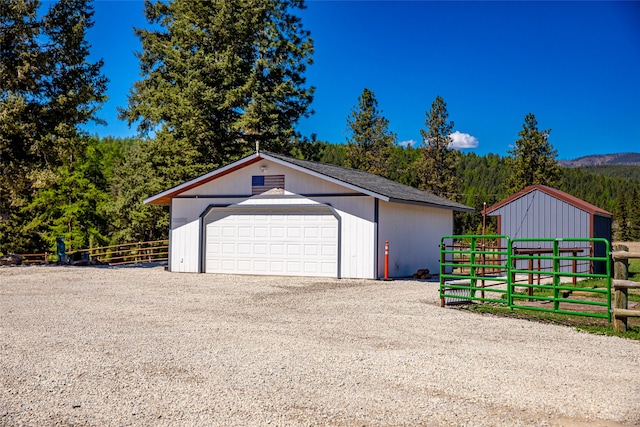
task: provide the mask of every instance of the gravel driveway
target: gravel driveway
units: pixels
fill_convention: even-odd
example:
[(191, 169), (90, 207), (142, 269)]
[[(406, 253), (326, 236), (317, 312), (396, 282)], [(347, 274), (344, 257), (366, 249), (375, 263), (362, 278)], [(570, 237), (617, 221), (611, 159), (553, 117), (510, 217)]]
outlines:
[(595, 426), (640, 425), (640, 343), (620, 338), (590, 335), (571, 328), (513, 319), (490, 317), (439, 307), (437, 284), (414, 281), (380, 281), (208, 275), (167, 273), (163, 268), (0, 267), (0, 425), (185, 426), (452, 426), (536, 425)]

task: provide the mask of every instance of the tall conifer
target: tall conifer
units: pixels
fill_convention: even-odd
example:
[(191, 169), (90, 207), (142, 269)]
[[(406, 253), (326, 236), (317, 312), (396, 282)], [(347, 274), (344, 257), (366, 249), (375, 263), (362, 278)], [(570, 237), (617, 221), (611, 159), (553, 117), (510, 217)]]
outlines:
[(389, 122), (378, 108), (378, 103), (373, 92), (366, 87), (358, 99), (358, 105), (352, 109), (347, 121), (351, 137), (347, 139), (347, 153), (346, 162), (348, 166), (382, 176), (387, 176), (391, 173), (389, 169), (392, 152), (397, 138), (395, 134), (388, 129)]
[(448, 113), (446, 103), (441, 96), (437, 96), (426, 115), (425, 128), (420, 131), (423, 140), (422, 155), (417, 166), (420, 180), (420, 188), (426, 191), (447, 199), (456, 200), (457, 187), (456, 176), (456, 169), (459, 153), (451, 147), (452, 141), (451, 136), (454, 126), (454, 122), (448, 120)]
[(560, 172), (556, 158), (558, 154), (549, 141), (550, 130), (539, 130), (537, 121), (534, 115), (530, 113), (526, 116), (522, 129), (519, 133), (520, 138), (516, 140), (515, 145), (509, 152), (508, 163), (510, 174), (507, 187), (510, 193), (515, 193), (531, 185), (539, 184), (553, 187), (558, 183)]

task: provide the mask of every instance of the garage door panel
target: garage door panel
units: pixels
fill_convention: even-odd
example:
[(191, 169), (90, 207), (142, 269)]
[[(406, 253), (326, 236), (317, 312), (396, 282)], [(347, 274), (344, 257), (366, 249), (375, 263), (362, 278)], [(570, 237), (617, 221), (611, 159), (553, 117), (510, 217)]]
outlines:
[(299, 227), (287, 227), (287, 237), (290, 239), (299, 239), (302, 235), (301, 228)]
[(326, 227), (326, 226), (321, 228), (321, 235), (323, 239), (335, 239), (337, 236), (337, 229), (334, 227)]
[(272, 239), (280, 239), (284, 237), (285, 237), (285, 227), (275, 226), (270, 229), (270, 235)]
[(279, 256), (284, 254), (284, 249), (285, 245), (281, 243), (277, 244), (269, 244), (270, 254), (273, 256)]
[(222, 237), (227, 238), (232, 237), (236, 237), (236, 234), (237, 228), (232, 226), (226, 226), (222, 228)]
[(304, 273), (309, 274), (316, 274), (320, 271), (318, 267), (318, 263), (316, 262), (304, 262)]
[(324, 274), (331, 274), (334, 270), (335, 272), (335, 266), (333, 263), (325, 262), (323, 263), (321, 263), (321, 272)]
[(318, 228), (316, 227), (305, 227), (304, 230), (304, 237), (307, 238), (313, 238), (311, 239), (317, 238), (319, 234), (318, 232)]
[(225, 255), (235, 255), (236, 253), (236, 244), (234, 243), (224, 243), (220, 246), (222, 246), (222, 251), (221, 253)]
[(207, 246), (207, 253), (216, 254), (220, 254), (221, 249), (219, 248), (221, 247), (220, 243), (208, 243)]
[(301, 262), (297, 261), (288, 261), (286, 264), (286, 268), (289, 273), (302, 273)]
[(267, 273), (268, 269), (267, 270), (267, 265), (268, 265), (266, 260), (255, 260), (253, 263), (253, 270), (254, 272), (263, 273)]
[(236, 269), (236, 261), (232, 259), (222, 259), (221, 262), (221, 267), (222, 271), (228, 272), (237, 270)]
[[(205, 257), (205, 271), (225, 273), (279, 275), (307, 275), (336, 277), (338, 273), (338, 220), (327, 210), (319, 215), (317, 210), (309, 215), (305, 210), (292, 214), (266, 214), (251, 212), (251, 207), (233, 212), (214, 214), (205, 221), (206, 252)], [(276, 211), (290, 208), (276, 208)]]
[(285, 265), (284, 261), (272, 260), (268, 262), (270, 267), (270, 272), (276, 274), (283, 274), (285, 271), (284, 267)]
[(319, 252), (318, 247), (317, 245), (304, 245), (304, 255), (307, 256), (314, 256), (318, 255)]
[(252, 261), (248, 259), (244, 259), (244, 260), (241, 259), (237, 261), (237, 268), (239, 272), (250, 272), (252, 269)]
[(302, 251), (301, 246), (303, 245), (297, 244), (287, 244), (287, 255), (293, 255), (298, 256), (302, 254)]
[(333, 245), (323, 244), (321, 247), (321, 255), (324, 257), (332, 257), (337, 256), (336, 247)]

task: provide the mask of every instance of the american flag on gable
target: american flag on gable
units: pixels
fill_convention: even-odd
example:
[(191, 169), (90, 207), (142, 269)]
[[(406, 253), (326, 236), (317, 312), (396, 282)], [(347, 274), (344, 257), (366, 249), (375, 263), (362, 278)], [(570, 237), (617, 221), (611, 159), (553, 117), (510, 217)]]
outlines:
[(252, 176), (252, 195), (260, 194), (275, 188), (284, 189), (284, 175), (259, 175), (257, 176)]

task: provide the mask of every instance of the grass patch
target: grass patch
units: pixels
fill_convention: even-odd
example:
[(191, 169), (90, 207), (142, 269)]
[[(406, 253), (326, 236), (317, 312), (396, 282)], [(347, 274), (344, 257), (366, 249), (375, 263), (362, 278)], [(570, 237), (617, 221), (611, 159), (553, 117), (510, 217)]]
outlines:
[(640, 259), (629, 259), (629, 263), (628, 274), (629, 278), (628, 279), (632, 281), (640, 282)]
[(464, 310), (483, 315), (490, 315), (528, 320), (543, 323), (547, 323), (573, 327), (578, 330), (593, 334), (600, 335), (615, 336), (640, 341), (640, 324), (635, 324), (629, 323), (627, 332), (624, 333), (616, 332), (613, 327), (613, 323), (608, 323), (605, 319), (601, 319), (555, 313), (521, 310), (516, 309), (512, 310), (507, 307), (496, 304), (482, 304), (474, 303), (469, 305), (459, 306), (459, 309)]

